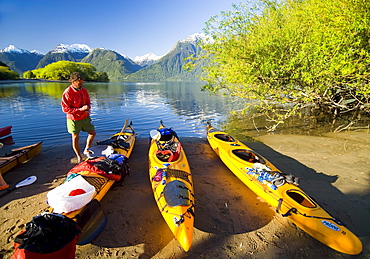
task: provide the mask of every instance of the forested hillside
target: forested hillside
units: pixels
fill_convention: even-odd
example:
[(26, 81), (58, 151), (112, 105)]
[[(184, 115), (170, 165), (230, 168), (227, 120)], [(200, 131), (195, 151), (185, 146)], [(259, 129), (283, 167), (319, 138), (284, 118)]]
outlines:
[(127, 75), (135, 72), (142, 68), (142, 67), (136, 64), (130, 59), (123, 56), (114, 51), (97, 48), (90, 53), (85, 57), (83, 58), (81, 62), (89, 63), (93, 65), (99, 71), (106, 72), (111, 80), (121, 80), (126, 79)]
[(198, 44), (200, 40), (199, 36), (195, 38), (187, 40), (187, 39), (178, 42), (170, 52), (155, 63), (149, 66), (142, 69), (135, 73), (128, 76), (126, 80), (135, 80), (158, 81), (199, 81), (201, 73), (201, 66), (198, 66), (195, 70), (189, 71), (184, 69), (184, 65), (188, 62), (188, 58), (199, 55), (201, 49)]

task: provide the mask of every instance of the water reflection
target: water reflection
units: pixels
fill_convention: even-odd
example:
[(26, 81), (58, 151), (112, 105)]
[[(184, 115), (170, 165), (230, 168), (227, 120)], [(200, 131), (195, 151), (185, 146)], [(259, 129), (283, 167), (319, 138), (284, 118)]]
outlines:
[[(201, 91), (201, 84), (177, 82), (171, 83), (84, 83), (90, 94), (92, 105), (92, 118), (97, 130), (97, 140), (108, 137), (121, 128), (125, 119), (130, 118), (133, 122), (139, 137), (147, 137), (149, 131), (157, 126), (162, 118), (166, 126), (175, 128), (180, 136), (193, 137), (205, 137), (205, 122), (210, 118), (216, 124), (225, 119), (236, 106), (227, 99)], [(45, 147), (70, 142), (70, 137), (66, 130), (65, 115), (61, 110), (60, 102), (62, 93), (69, 83), (51, 82), (38, 82), (32, 83), (0, 84), (0, 126), (13, 125), (13, 136), (16, 146), (26, 145), (43, 139)]]

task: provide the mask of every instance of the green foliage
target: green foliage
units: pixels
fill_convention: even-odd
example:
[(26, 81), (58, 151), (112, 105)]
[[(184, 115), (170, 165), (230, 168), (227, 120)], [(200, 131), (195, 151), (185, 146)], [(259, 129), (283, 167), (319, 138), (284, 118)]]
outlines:
[[(220, 16), (213, 17), (207, 22), (204, 30), (210, 41), (203, 43), (202, 48), (208, 52), (200, 58), (211, 60), (203, 68), (207, 74), (203, 79), (208, 83), (205, 88), (215, 93), (222, 89), (227, 90), (230, 94), (258, 102), (262, 110), (278, 123), (282, 123), (285, 118), (295, 114), (303, 107), (313, 103), (322, 111), (336, 115), (340, 112), (345, 112), (362, 109), (369, 113), (368, 104), (370, 96), (369, 78), (370, 48), (370, 1), (360, 0), (275, 0), (269, 1), (260, 1), (252, 7), (245, 4), (233, 5), (233, 11), (222, 12)], [(277, 103), (286, 105), (283, 110), (275, 108)]]
[(108, 82), (109, 80), (107, 73), (103, 72), (97, 72), (94, 66), (90, 64), (86, 63), (75, 62), (67, 61), (60, 61), (50, 64), (45, 67), (30, 71), (26, 71), (23, 75), (24, 78), (33, 78), (53, 80), (68, 80), (71, 73), (74, 72), (78, 72), (84, 77), (86, 81), (95, 81)]
[(0, 80), (8, 80), (19, 79), (19, 74), (9, 69), (9, 67), (5, 66), (0, 66)]

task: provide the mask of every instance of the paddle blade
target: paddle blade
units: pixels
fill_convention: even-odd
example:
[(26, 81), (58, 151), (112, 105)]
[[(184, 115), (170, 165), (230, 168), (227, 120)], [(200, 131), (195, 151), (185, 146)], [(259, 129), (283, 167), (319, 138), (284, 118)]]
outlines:
[(128, 117), (125, 121), (120, 133), (123, 133), (126, 128), (129, 121), (129, 119)]
[(31, 176), (29, 177), (24, 180), (20, 182), (15, 185), (15, 188), (17, 188), (29, 185), (33, 183), (37, 180), (37, 177), (35, 176)]

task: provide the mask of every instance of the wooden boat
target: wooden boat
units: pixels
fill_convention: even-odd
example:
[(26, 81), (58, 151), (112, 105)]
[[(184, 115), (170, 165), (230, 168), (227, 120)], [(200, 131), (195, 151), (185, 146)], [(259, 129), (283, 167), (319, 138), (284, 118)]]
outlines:
[[(80, 170), (83, 163), (87, 163), (96, 156), (93, 153), (90, 160), (89, 159), (72, 168), (69, 173), (74, 173), (82, 176), (84, 180), (95, 188), (95, 191), (90, 202), (81, 208), (73, 211), (62, 213), (64, 215), (76, 221), (81, 230), (82, 234), (76, 244), (83, 245), (89, 243), (103, 230), (107, 222), (105, 215), (100, 206), (100, 202), (115, 182), (121, 182), (128, 176), (129, 170), (127, 161), (123, 166), (121, 176), (119, 181), (114, 176), (110, 177), (106, 174), (99, 174), (96, 170), (84, 169)], [(89, 149), (93, 152), (101, 147), (110, 147), (114, 150), (114, 154), (122, 155), (128, 159), (132, 152), (136, 139), (136, 135), (131, 123), (127, 126), (128, 119), (120, 132), (116, 133), (109, 139), (97, 143), (98, 145)], [(50, 208), (48, 212), (55, 212), (54, 208)], [(100, 157), (105, 156), (100, 154), (95, 157)], [(66, 180), (63, 184), (62, 185), (66, 184)]]
[(362, 242), (338, 219), (333, 217), (321, 207), (314, 199), (309, 196), (298, 187), (298, 183), (292, 175), (285, 175), (266, 159), (239, 141), (228, 134), (218, 130), (208, 124), (207, 129), (207, 138), (211, 147), (230, 170), (247, 186), (259, 196), (276, 209), (276, 212), (287, 218), (307, 233), (329, 247), (345, 254), (356, 255), (362, 252)]
[(11, 134), (11, 130), (12, 126), (8, 126), (0, 128), (0, 137), (3, 137)]
[(150, 131), (151, 139), (149, 153), (149, 176), (155, 200), (160, 211), (165, 221), (177, 240), (185, 251), (189, 250), (192, 244), (192, 240), (194, 221), (194, 193), (192, 176), (188, 162), (184, 151), (175, 131), (171, 129), (166, 128), (161, 121), (160, 125), (157, 130)]
[(40, 153), (42, 146), (42, 141), (38, 142), (38, 143), (18, 148), (14, 149), (11, 150), (11, 153), (5, 155), (0, 157), (0, 173), (3, 174), (19, 164), (25, 163), (32, 159), (35, 156)]

